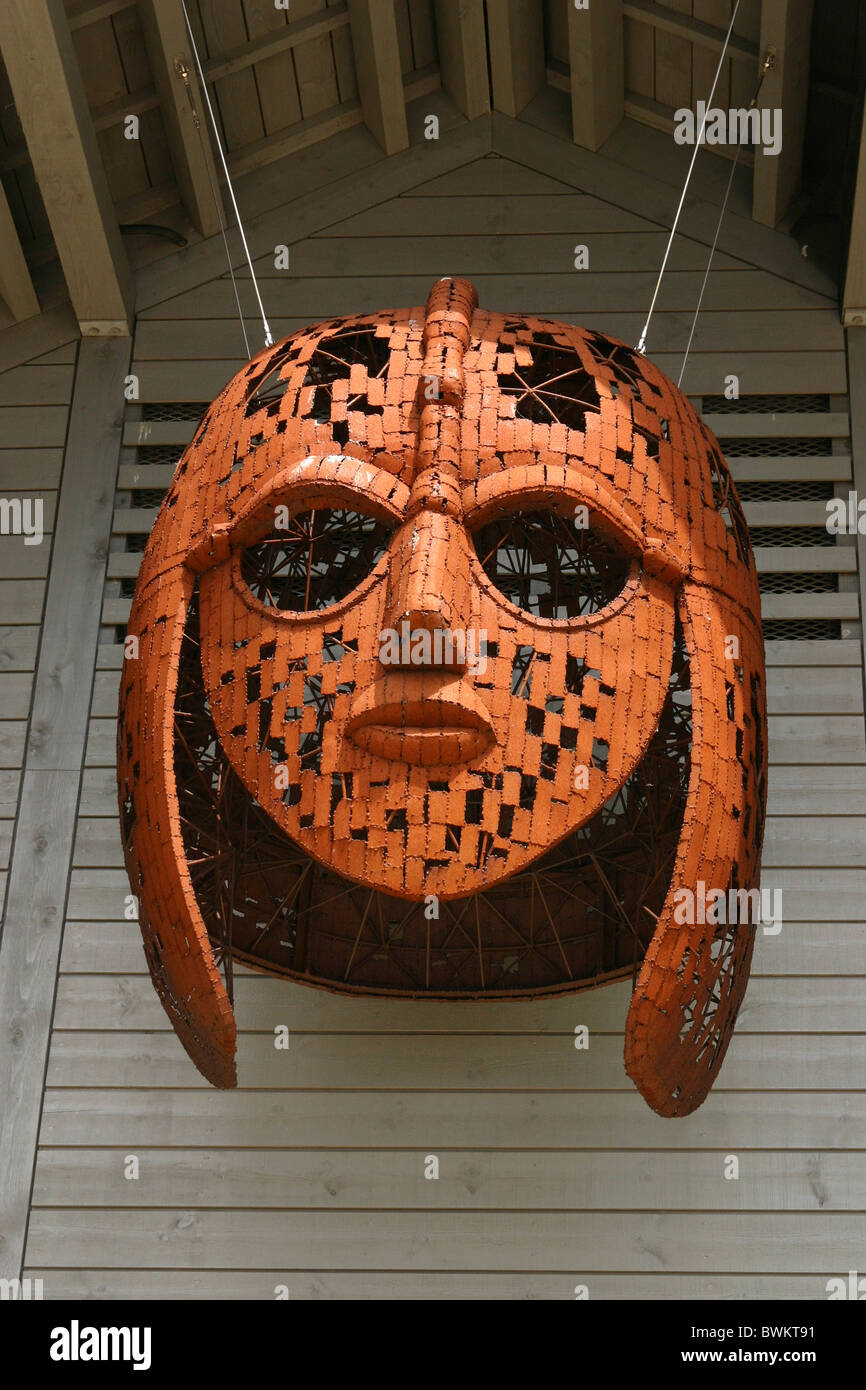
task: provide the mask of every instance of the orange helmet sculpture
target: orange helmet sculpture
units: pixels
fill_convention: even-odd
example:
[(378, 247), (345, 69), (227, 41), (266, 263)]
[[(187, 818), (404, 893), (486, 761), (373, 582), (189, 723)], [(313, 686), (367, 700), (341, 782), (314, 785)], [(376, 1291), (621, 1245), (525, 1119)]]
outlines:
[(611, 338), (553, 321), (483, 312), (467, 280), (435, 283), (425, 308), (336, 319), (297, 333), (254, 357), (211, 405), (178, 466), (143, 558), (128, 630), (136, 640), (122, 672), (118, 760), (123, 839), (152, 978), (182, 1043), (203, 1074), (217, 1086), (235, 1085), (231, 960), (334, 991), (407, 997), (516, 999), (566, 993), (630, 976), (634, 982), (624, 1047), (627, 1072), (660, 1115), (685, 1115), (703, 1101), (721, 1065), (748, 976), (755, 927), (747, 921), (684, 920), (678, 902), (757, 886), (767, 780), (765, 690), (758, 584), (744, 519), (719, 447), (686, 398), (646, 358)]

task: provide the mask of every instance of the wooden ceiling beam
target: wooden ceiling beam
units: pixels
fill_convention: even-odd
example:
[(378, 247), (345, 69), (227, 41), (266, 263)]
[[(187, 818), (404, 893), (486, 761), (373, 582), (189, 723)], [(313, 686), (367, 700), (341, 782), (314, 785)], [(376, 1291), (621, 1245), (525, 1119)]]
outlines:
[(121, 12), (135, 7), (137, 0), (72, 0), (67, 6), (67, 16), (69, 24), (71, 30), (84, 28), (100, 20)]
[(40, 314), (40, 307), (20, 242), (2, 185), (0, 185), (0, 292), (10, 313), (17, 322)]
[[(625, 17), (647, 24), (657, 30), (685, 38), (693, 44), (720, 53), (724, 45), (727, 30), (656, 3), (652, 0), (624, 0), (623, 9)], [(755, 65), (758, 55), (758, 45), (735, 34), (731, 38), (728, 48), (729, 57), (736, 61)]]
[(760, 146), (756, 149), (753, 191), (753, 218), (763, 225), (773, 228), (782, 220), (799, 188), (801, 176), (809, 86), (811, 29), (814, 5), (812, 0), (763, 0), (759, 49), (761, 60), (771, 48), (775, 53), (775, 65), (766, 75), (758, 105), (763, 110), (782, 110), (782, 146), (778, 155), (767, 155)]
[(586, 8), (568, 7), (568, 20), (573, 136), (576, 145), (596, 151), (621, 123), (624, 115), (624, 19), (623, 0), (605, 0), (605, 4), (591, 3)]
[(139, 11), (151, 69), (164, 117), (172, 160), (183, 203), (194, 226), (206, 237), (218, 233), (224, 211), (209, 137), (207, 112), (203, 101), (180, 0), (140, 0)]
[(545, 84), (545, 61), (543, 11), (537, 0), (487, 0), (488, 36), (494, 108), (511, 117), (516, 117)]
[[(128, 115), (134, 114), (139, 115), (160, 105), (159, 97), (154, 87), (148, 86), (134, 93), (129, 93), (91, 109), (91, 118), (95, 131), (100, 132), (122, 123)], [(0, 174), (30, 165), (30, 157), (26, 144), (20, 143), (8, 147), (0, 153)]]
[(18, 114), (64, 273), (70, 297), (83, 334), (129, 334), (134, 304), (133, 282), (102, 164), (64, 9), (60, 0), (4, 0), (0, 6), (0, 44)]
[(203, 62), (204, 73), (208, 82), (233, 74), (249, 66), (285, 52), (298, 45), (324, 36), (350, 25), (349, 7), (345, 4), (327, 11), (292, 22), (281, 28), (269, 31), (228, 53)]
[(474, 119), (490, 110), (490, 92), (486, 29), (483, 0), (435, 0), (435, 21), (442, 85), (454, 103), (467, 119)]
[(408, 148), (409, 142), (395, 5), (378, 0), (348, 0), (350, 30), (361, 106), (365, 123), (387, 155)]

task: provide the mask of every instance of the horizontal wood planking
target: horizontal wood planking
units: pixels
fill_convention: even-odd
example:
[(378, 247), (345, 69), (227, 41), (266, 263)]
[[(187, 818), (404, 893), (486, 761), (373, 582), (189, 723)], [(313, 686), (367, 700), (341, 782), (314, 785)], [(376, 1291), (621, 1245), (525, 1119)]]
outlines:
[(0, 818), (0, 867), (4, 870), (8, 869), (9, 861), (14, 825), (14, 821), (10, 818)]
[[(545, 127), (547, 105), (557, 123), (563, 114), (560, 94), (547, 89), (517, 121), (495, 111), (492, 118), (494, 146), (498, 152), (532, 168), (555, 168), (557, 177), (588, 193), (657, 221), (662, 227), (671, 227), (690, 158), (689, 151), (660, 134), (655, 139), (626, 120), (611, 141), (611, 146), (631, 131), (639, 135), (641, 146), (639, 154), (640, 167), (631, 167), (615, 158), (600, 158), (570, 142), (562, 128), (553, 136)], [(753, 265), (766, 267), (781, 278), (815, 288), (831, 298), (837, 297), (833, 277), (802, 255), (800, 242), (789, 236), (760, 226), (749, 216), (730, 209), (718, 237), (719, 249), (747, 258)], [(728, 170), (722, 160), (708, 160), (699, 170), (679, 225), (679, 235), (691, 237), (711, 246), (718, 224), (718, 208)], [(655, 158), (657, 150), (670, 162), (670, 168), (663, 171), (663, 160)]]
[(68, 405), (71, 395), (74, 369), (72, 365), (36, 366), (27, 365), (0, 374), (0, 407), (43, 406)]
[[(575, 1276), (565, 1275), (488, 1271), (482, 1274), (395, 1271), (332, 1272), (291, 1270), (290, 1293), (292, 1299), (465, 1301), (546, 1300), (574, 1300)], [(272, 1300), (278, 1285), (285, 1285), (288, 1270), (279, 1260), (272, 1271), (177, 1269), (160, 1268), (156, 1278), (153, 1270), (87, 1268), (67, 1269), (51, 1267), (46, 1287), (54, 1299), (137, 1300)], [(681, 1275), (659, 1272), (655, 1274), (592, 1274), (591, 1297), (612, 1301), (642, 1299), (711, 1301), (753, 1299), (811, 1300), (826, 1297), (826, 1277), (812, 1274), (770, 1275), (692, 1273)], [(37, 1277), (41, 1270), (26, 1268), (25, 1276)]]
[[(20, 449), (1, 448), (0, 453), (0, 488), (6, 496), (8, 489), (19, 489), (25, 476), (29, 489), (56, 489), (59, 484), (63, 455), (62, 449), (46, 449), (28, 448), (25, 455)], [(0, 381), (5, 380), (5, 376), (0, 376)]]
[(50, 542), (38, 545), (26, 545), (20, 537), (1, 537), (0, 542), (0, 580), (46, 578), (48, 574)]
[[(41, 615), (41, 604), (32, 625), (8, 626), (0, 626), (0, 672), (19, 670), (32, 671), (35, 667), (39, 630), (37, 624)], [(7, 618), (3, 621), (10, 623)]]
[(48, 1268), (62, 1250), (64, 1264), (136, 1265), (156, 1270), (193, 1264), (214, 1268), (359, 1268), (459, 1270), (470, 1262), (475, 1270), (520, 1269), (591, 1273), (596, 1270), (700, 1270), (712, 1250), (714, 1272), (738, 1272), (746, 1249), (751, 1267), (767, 1273), (837, 1273), (856, 1267), (866, 1239), (866, 1215), (828, 1212), (809, 1222), (792, 1213), (661, 1214), (651, 1213), (552, 1213), (402, 1212), (398, 1220), (386, 1221), (374, 1212), (175, 1211), (36, 1209), (31, 1214), (27, 1263)]
[[(378, 274), (384, 289), (391, 275), (440, 276), (444, 267), (458, 265), (464, 275), (526, 275), (527, 265), (535, 265), (541, 273), (567, 272), (579, 276), (621, 271), (627, 265), (630, 273), (657, 269), (666, 247), (666, 233), (654, 229), (637, 231), (602, 228), (593, 236), (579, 234), (577, 240), (588, 246), (589, 262), (586, 272), (574, 270), (575, 233), (572, 227), (563, 235), (550, 231), (543, 222), (532, 231), (522, 234), (510, 230), (502, 235), (432, 235), (429, 226), (404, 235), (393, 233), (391, 238), (358, 234), (343, 239), (321, 235), (292, 245), (289, 271), (275, 269), (273, 252), (258, 264), (257, 273), (270, 291), (277, 283), (296, 277), (330, 280)], [(706, 266), (706, 249), (690, 241), (676, 243), (669, 262), (671, 270), (695, 270)], [(733, 257), (720, 257), (718, 273), (745, 268), (745, 263)], [(835, 332), (815, 346), (840, 346), (842, 330), (836, 315)], [(429, 204), (423, 203), (414, 216), (429, 216)], [(382, 255), (387, 255), (387, 276), (382, 276)], [(825, 310), (828, 329), (832, 321), (832, 311)], [(471, 226), (471, 212), (462, 227)], [(399, 199), (397, 209), (407, 201)]]
[(0, 768), (18, 768), (22, 766), (27, 724), (25, 720), (15, 720), (1, 719), (0, 724)]
[(764, 623), (770, 620), (807, 619), (856, 620), (860, 619), (860, 603), (858, 594), (853, 591), (836, 594), (808, 593), (773, 594), (762, 594), (761, 612)]
[(405, 196), (437, 198), (437, 205), (450, 196), (490, 197), (500, 200), (504, 197), (543, 195), (555, 195), (578, 196), (570, 186), (550, 174), (543, 174), (495, 154), (488, 154), (448, 173), (418, 184)]
[[(621, 1034), (632, 991), (631, 980), (547, 1001), (440, 1001), (375, 999), (336, 995), (253, 973), (235, 980), (235, 1008), (239, 1029), (247, 1036), (261, 1034), (273, 1041), (274, 1026), (282, 1022), (291, 1028), (293, 1049), (296, 1036), (398, 1035), (415, 1036), (481, 1035), (489, 1038), (489, 1050), (494, 1054), (504, 1038), (560, 1035), (572, 1042), (575, 1023), (585, 1024), (593, 1033)], [(866, 993), (862, 976), (826, 976), (818, 978), (767, 975), (753, 979), (738, 1017), (737, 1036), (866, 1033)], [(56, 1030), (75, 1032), (87, 1031), (169, 1033), (172, 1027), (145, 973), (134, 975), (65, 975), (61, 978), (54, 1025)], [(784, 953), (784, 940), (763, 937), (763, 969), (773, 968), (773, 952)], [(313, 1049), (311, 1041), (298, 1044)]]
[(29, 712), (32, 689), (32, 672), (20, 671), (13, 672), (0, 670), (0, 719), (26, 719)]
[[(42, 501), (42, 528), (45, 536), (51, 536), (54, 527), (57, 501), (57, 489), (40, 488), (37, 495)], [(4, 489), (3, 496), (8, 499), (29, 500), (34, 501), (34, 489), (20, 486), (27, 477), (27, 456), (26, 452), (21, 455), (21, 466), (18, 485), (13, 488)], [(0, 538), (0, 543), (5, 548), (14, 549), (19, 547), (29, 549), (37, 549), (41, 546), (25, 545), (25, 535), (3, 534)]]
[[(485, 273), (473, 277), (482, 309), (526, 313), (558, 318), (563, 314), (581, 315), (588, 328), (595, 313), (634, 313), (636, 306), (650, 303), (658, 271), (594, 271), (590, 273), (564, 269), (560, 272), (538, 271), (514, 275)], [(268, 284), (268, 313), (277, 332), (281, 318), (291, 315), (310, 323), (334, 316), (380, 311), (383, 307), (423, 307), (430, 288), (430, 275), (402, 275), (341, 278), (333, 276), (300, 281), (288, 274)], [(809, 290), (753, 269), (723, 271), (708, 283), (704, 310), (828, 309), (828, 301)], [(230, 280), (218, 279), (172, 298), (141, 314), (144, 321), (188, 319), (237, 319)], [(666, 276), (660, 307), (667, 311), (692, 312), (704, 278), (700, 269), (672, 270)], [(818, 384), (802, 387), (782, 381), (779, 392), (828, 390)], [(746, 385), (741, 375), (741, 390), (746, 393), (768, 389)], [(722, 391), (724, 373), (714, 390)], [(783, 355), (784, 362), (797, 353)], [(847, 382), (837, 389), (845, 393)], [(696, 389), (689, 378), (689, 390)]]
[[(396, 1038), (416, 1035), (292, 1033), (290, 1051), (276, 1051), (272, 1033), (243, 1033), (239, 1040), (239, 1079), (242, 1086), (260, 1090), (351, 1089), (356, 1092), (372, 1089), (465, 1090), (484, 1092), (495, 1090), (629, 1090), (632, 1084), (622, 1065), (622, 1034), (595, 1034), (587, 1051), (576, 1052), (572, 1031), (558, 1035), (496, 1035), (493, 1041), (481, 1034), (461, 1033), (428, 1034), (423, 1045), (400, 1045)], [(753, 1089), (759, 1076), (768, 1090), (853, 1090), (861, 1086), (866, 1057), (866, 1036), (860, 1033), (746, 1034), (736, 1031), (716, 1086), (720, 1091)], [(46, 1085), (114, 1087), (208, 1087), (172, 1032), (123, 1030), (109, 1035), (94, 1031), (54, 1032)], [(572, 1019), (580, 1024), (591, 993), (573, 1001)], [(284, 1007), (275, 1023), (290, 1021)]]
[(68, 410), (66, 405), (47, 405), (35, 411), (29, 406), (17, 405), (2, 405), (0, 409), (0, 435), (4, 448), (17, 447), (62, 447), (65, 441)]
[(45, 593), (45, 583), (43, 579), (13, 580), (0, 579), (0, 628), (4, 625), (37, 625), (41, 622)]
[(753, 1153), (742, 1157), (739, 1181), (725, 1181), (723, 1155), (715, 1152), (666, 1154), (662, 1163), (654, 1153), (571, 1152), (535, 1154), (511, 1150), (445, 1149), (438, 1145), (439, 1180), (425, 1180), (423, 1155), (411, 1148), (289, 1150), (149, 1148), (141, 1153), (138, 1180), (125, 1178), (123, 1153), (101, 1149), (41, 1150), (36, 1168), (33, 1207), (252, 1209), (457, 1210), (660, 1211), (841, 1211), (862, 1209), (866, 1203), (866, 1169), (860, 1155), (843, 1152)]
[(18, 801), (18, 794), (20, 786), (20, 769), (2, 769), (0, 773), (0, 815), (7, 818), (14, 817)]
[[(782, 975), (857, 977), (866, 975), (866, 913), (863, 921), (842, 922), (826, 921), (785, 921), (779, 938), (758, 933), (753, 964), (753, 977)], [(80, 921), (68, 919), (64, 936), (61, 970), (67, 975), (146, 975), (147, 969), (138, 923), (130, 921), (100, 921), (87, 918)], [(256, 974), (235, 965), (235, 978)], [(828, 896), (825, 912), (832, 905)], [(116, 909), (118, 915), (123, 905), (120, 901)], [(295, 986), (285, 985), (294, 992)]]
[(334, 1091), (276, 1091), (155, 1088), (147, 1084), (139, 1091), (84, 1086), (46, 1089), (41, 1139), (44, 1146), (238, 1146), (241, 1135), (245, 1146), (267, 1148), (425, 1147), (435, 1131), (438, 1143), (452, 1149), (470, 1148), (568, 1151), (583, 1148), (677, 1151), (683, 1149), (815, 1149), (866, 1150), (866, 1091), (714, 1090), (699, 1111), (672, 1124), (651, 1112), (636, 1091), (541, 1092), (536, 1095), (518, 1088), (494, 1093), (404, 1090), (365, 1092), (362, 1105), (349, 1085)]

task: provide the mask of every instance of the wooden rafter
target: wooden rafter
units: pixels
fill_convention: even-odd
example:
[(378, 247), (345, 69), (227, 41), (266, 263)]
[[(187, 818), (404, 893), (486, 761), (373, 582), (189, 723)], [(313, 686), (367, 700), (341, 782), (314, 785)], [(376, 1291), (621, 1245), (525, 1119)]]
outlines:
[(375, 0), (348, 0), (348, 9), (361, 105), (366, 124), (387, 155), (408, 147), (409, 143), (396, 16), (394, 4)]
[(575, 144), (596, 151), (622, 121), (624, 113), (624, 21), (622, 0), (608, 0), (604, 5), (592, 3), (586, 8), (569, 7), (568, 13), (573, 137)]
[(535, 0), (487, 0), (488, 36), (494, 108), (515, 118), (545, 83), (545, 66), (543, 12)]
[[(341, 5), (324, 13), (320, 13), (292, 22), (280, 28), (270, 30), (228, 53), (202, 62), (206, 77), (209, 82), (232, 74), (252, 65), (288, 51), (294, 47), (349, 26), (350, 18), (348, 5)], [(373, 4), (374, 10), (383, 7), (379, 4)]]
[(762, 110), (782, 110), (783, 132), (781, 151), (776, 155), (765, 154), (760, 147), (756, 150), (753, 198), (753, 218), (765, 226), (776, 227), (784, 216), (798, 190), (801, 174), (809, 84), (811, 26), (815, 0), (762, 0), (760, 52), (764, 56), (771, 48), (775, 54), (775, 66), (767, 73), (759, 103)]
[(0, 292), (15, 320), (19, 321), (39, 314), (40, 308), (27, 265), (2, 185), (0, 185)]
[(100, 20), (121, 12), (135, 7), (136, 0), (71, 0), (67, 7), (67, 13), (70, 29), (74, 30), (86, 27)]
[(484, 8), (484, 0), (435, 0), (435, 20), (443, 87), (461, 112), (470, 120), (490, 111), (489, 76)]
[[(625, 17), (647, 24), (661, 32), (666, 32), (685, 39), (697, 46), (720, 52), (725, 42), (726, 30), (649, 0), (624, 0), (623, 9)], [(758, 46), (734, 33), (727, 47), (731, 60), (754, 65), (758, 55)]]
[(61, 0), (4, 0), (0, 8), (0, 43), (16, 105), (77, 318), (84, 333), (129, 333), (134, 299), (133, 281), (119, 231)]
[(192, 57), (180, 0), (141, 0), (139, 8), (150, 63), (166, 124), (172, 157), (181, 196), (191, 220), (204, 236), (215, 234), (219, 229), (222, 208), (217, 177), (207, 131), (207, 118)]

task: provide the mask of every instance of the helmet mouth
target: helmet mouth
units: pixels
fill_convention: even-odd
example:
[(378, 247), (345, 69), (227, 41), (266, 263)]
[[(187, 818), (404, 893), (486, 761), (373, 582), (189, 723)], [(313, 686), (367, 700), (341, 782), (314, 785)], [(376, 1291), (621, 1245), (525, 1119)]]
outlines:
[[(272, 974), (340, 992), (428, 998), (523, 997), (566, 993), (637, 975), (668, 892), (681, 837), (691, 764), (691, 692), (687, 648), (677, 619), (670, 686), (655, 733), (640, 764), (604, 807), (527, 868), (473, 894), (437, 901), (435, 916), (427, 899), (407, 900), (344, 877), (311, 856), (274, 822), (235, 773), (223, 751), (208, 708), (201, 667), (197, 590), (190, 603), (182, 645), (176, 706), (174, 758), (185, 853), (198, 906), (230, 988), (232, 960)], [(410, 712), (401, 728), (381, 720), (389, 702), (371, 698), (353, 737), (422, 738), (431, 731)], [(483, 737), (477, 713), (456, 697), (432, 738)], [(334, 779), (332, 802), (351, 797), (350, 773)], [(456, 823), (446, 836), (446, 849), (458, 853), (461, 829)], [(391, 828), (399, 828), (405, 807), (390, 811)], [(419, 720), (437, 698), (425, 689)], [(367, 827), (360, 823), (349, 834), (366, 840)], [(430, 786), (447, 791), (447, 766), (442, 766), (442, 782)]]
[(412, 671), (383, 677), (375, 681), (356, 702), (346, 722), (346, 735), (360, 748), (373, 756), (416, 765), (439, 766), (465, 763), (482, 754), (494, 740), (494, 727), (488, 711), (471, 686), (448, 673)]

